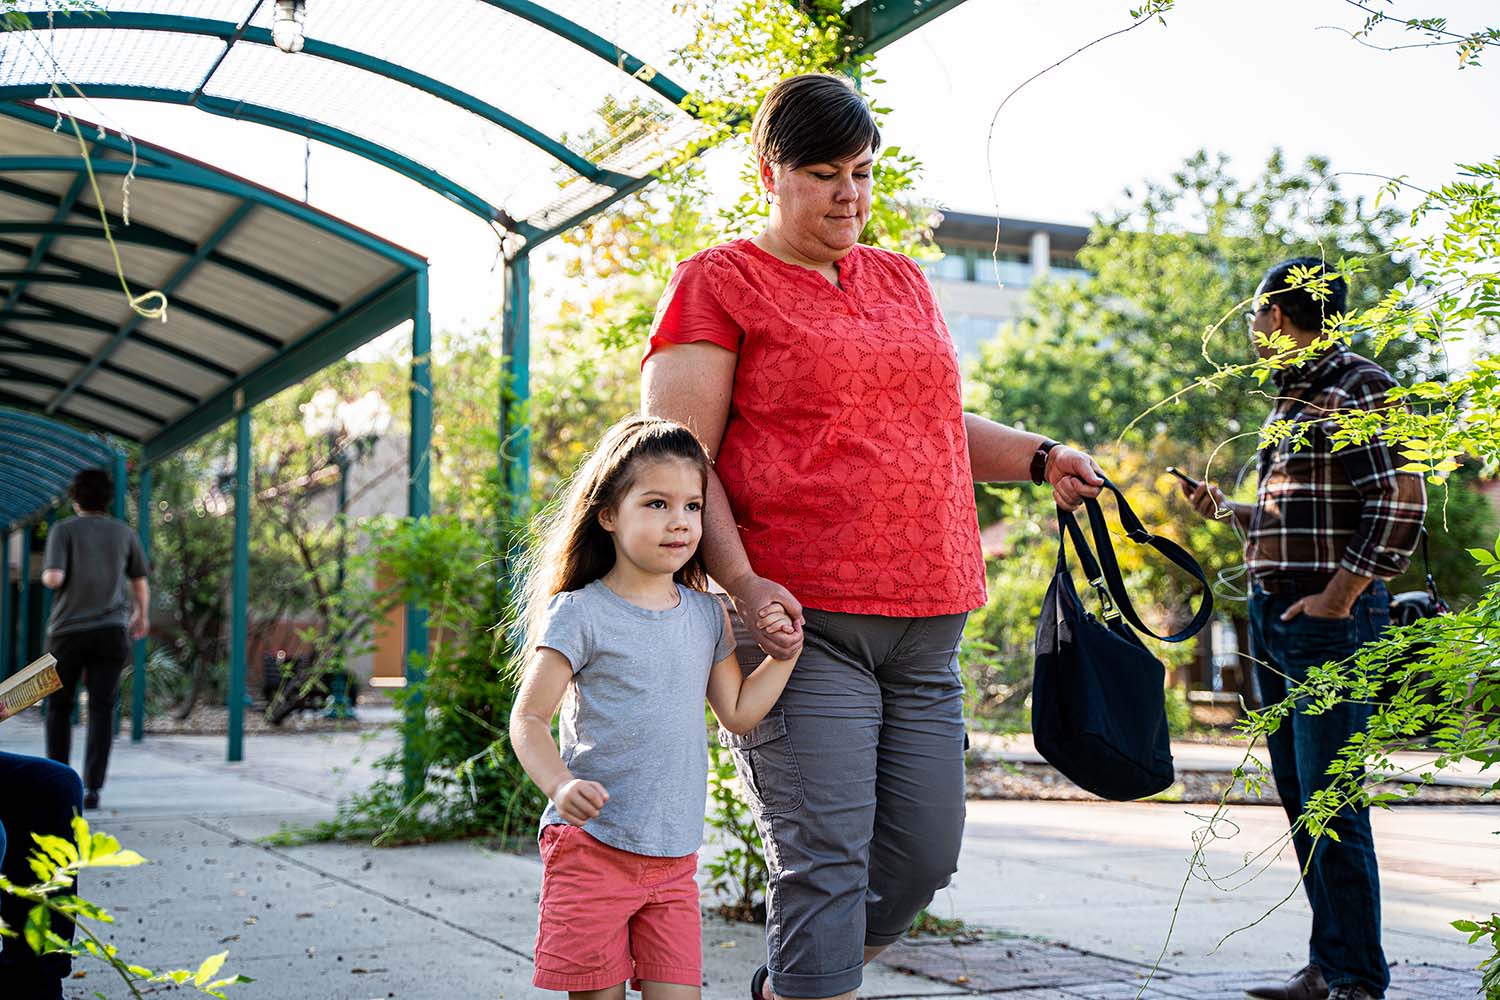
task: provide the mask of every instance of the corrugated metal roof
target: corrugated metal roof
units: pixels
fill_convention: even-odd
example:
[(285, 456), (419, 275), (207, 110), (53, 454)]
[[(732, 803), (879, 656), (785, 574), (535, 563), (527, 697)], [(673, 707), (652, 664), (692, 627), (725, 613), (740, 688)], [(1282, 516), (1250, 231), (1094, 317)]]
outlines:
[(170, 300), (166, 321), (141, 319), (125, 299), (72, 125), (54, 131), (55, 115), (37, 106), (0, 104), (0, 402), (142, 443), (158, 456), (211, 428), (202, 417), (215, 401), (222, 420), (239, 392), (247, 406), (311, 373), (308, 357), (337, 357), (412, 315), (415, 282), (427, 266), (420, 256), (269, 189), (149, 144), (137, 143), (129, 199), (130, 225), (124, 225), (124, 175), (132, 169), (129, 145), (82, 121), (126, 280), (134, 293), (162, 288)]

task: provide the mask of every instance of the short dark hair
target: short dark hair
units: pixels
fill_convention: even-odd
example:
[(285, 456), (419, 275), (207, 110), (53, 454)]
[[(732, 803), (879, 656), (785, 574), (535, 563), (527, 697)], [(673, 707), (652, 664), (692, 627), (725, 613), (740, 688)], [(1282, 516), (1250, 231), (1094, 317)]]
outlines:
[(70, 486), (70, 494), (73, 501), (83, 510), (96, 513), (107, 511), (113, 498), (114, 490), (113, 481), (110, 473), (101, 468), (81, 470), (74, 477)]
[(829, 74), (810, 73), (790, 77), (779, 82), (766, 95), (753, 122), (751, 138), (755, 152), (773, 164), (793, 169), (816, 163), (831, 163), (858, 155), (866, 150), (878, 151), (881, 141), (879, 130), (868, 104), (846, 78)]
[(1323, 260), (1315, 257), (1298, 257), (1282, 261), (1268, 270), (1260, 285), (1259, 294), (1270, 297), (1256, 305), (1261, 308), (1271, 305), (1279, 306), (1293, 325), (1302, 330), (1322, 333), (1327, 317), (1340, 316), (1346, 312), (1348, 288), (1344, 277), (1328, 272), (1326, 293), (1315, 296), (1305, 281), (1295, 288), (1290, 276), (1294, 269), (1305, 269), (1315, 275), (1322, 275), (1329, 270)]

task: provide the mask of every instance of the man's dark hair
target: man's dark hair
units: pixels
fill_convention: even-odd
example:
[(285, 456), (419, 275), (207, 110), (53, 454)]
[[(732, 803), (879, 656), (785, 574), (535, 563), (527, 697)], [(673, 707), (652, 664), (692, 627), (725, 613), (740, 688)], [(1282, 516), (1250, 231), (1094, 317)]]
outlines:
[(94, 513), (106, 512), (109, 508), (114, 492), (112, 476), (102, 468), (82, 470), (76, 474), (71, 483), (70, 490), (71, 497), (80, 509)]
[(1327, 317), (1345, 314), (1347, 304), (1347, 283), (1341, 276), (1331, 275), (1326, 280), (1326, 294), (1320, 292), (1321, 298), (1315, 296), (1308, 286), (1310, 282), (1303, 280), (1297, 288), (1290, 277), (1294, 269), (1305, 269), (1315, 275), (1323, 275), (1326, 269), (1324, 262), (1317, 257), (1297, 257), (1279, 263), (1268, 270), (1259, 289), (1260, 295), (1269, 297), (1257, 303), (1257, 307), (1263, 308), (1273, 304), (1280, 307), (1289, 321), (1301, 330), (1318, 333), (1323, 331)]
[(827, 74), (803, 74), (780, 81), (767, 94), (754, 120), (750, 136), (755, 152), (773, 164), (792, 169), (819, 163), (831, 163), (850, 158), (866, 151), (878, 151), (882, 139), (868, 104), (845, 78)]

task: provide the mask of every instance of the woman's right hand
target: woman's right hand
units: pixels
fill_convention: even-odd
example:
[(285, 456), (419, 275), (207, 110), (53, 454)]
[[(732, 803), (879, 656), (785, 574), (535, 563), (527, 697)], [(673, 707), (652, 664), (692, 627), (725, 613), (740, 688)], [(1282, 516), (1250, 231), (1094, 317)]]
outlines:
[(581, 827), (589, 820), (597, 816), (609, 797), (604, 787), (596, 782), (574, 778), (565, 782), (554, 794), (553, 799), (559, 813), (568, 823)]
[[(789, 659), (800, 650), (803, 638), (803, 608), (787, 589), (771, 580), (750, 573), (726, 586), (742, 621), (763, 652), (778, 659)], [(783, 620), (776, 616), (766, 614), (775, 604), (779, 604), (791, 622), (793, 628), (791, 632), (786, 631)]]

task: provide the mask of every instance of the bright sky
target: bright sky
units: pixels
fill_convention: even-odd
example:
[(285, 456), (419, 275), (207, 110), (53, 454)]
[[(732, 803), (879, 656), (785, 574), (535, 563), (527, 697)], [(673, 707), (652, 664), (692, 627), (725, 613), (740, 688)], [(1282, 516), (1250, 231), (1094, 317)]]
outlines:
[[(1002, 112), (995, 127), (993, 187), (985, 165), (991, 117), (1012, 87), (1081, 46), (1128, 24), (1129, 0), (969, 0), (881, 53), (878, 96), (892, 109), (885, 135), (926, 162), (923, 194), (950, 209), (1083, 224), (1118, 201), (1122, 189), (1147, 177), (1164, 178), (1198, 147), (1230, 152), (1238, 169), (1250, 175), (1277, 144), (1296, 161), (1311, 152), (1327, 154), (1338, 170), (1409, 174), (1420, 184), (1451, 178), (1453, 163), (1494, 157), (1500, 130), (1500, 66), (1459, 71), (1451, 50), (1370, 51), (1324, 24), (1357, 28), (1363, 16), (1345, 0), (1181, 0), (1165, 26), (1153, 22), (1090, 49), (1026, 87)], [(437, 328), (478, 328), (495, 314), (501, 296), (495, 237), (479, 220), (428, 191), (352, 155), (315, 144), (309, 182), (312, 203), (430, 257), (432, 268), (432, 308)], [(135, 134), (302, 197), (304, 142), (284, 133), (173, 107), (103, 102), (98, 107)], [(1398, 0), (1386, 9), (1409, 16), (1447, 15), (1456, 28), (1500, 22), (1495, 0)], [(533, 267), (539, 293), (563, 281), (557, 267)], [(1384, 45), (1416, 40), (1387, 29), (1376, 40)]]

